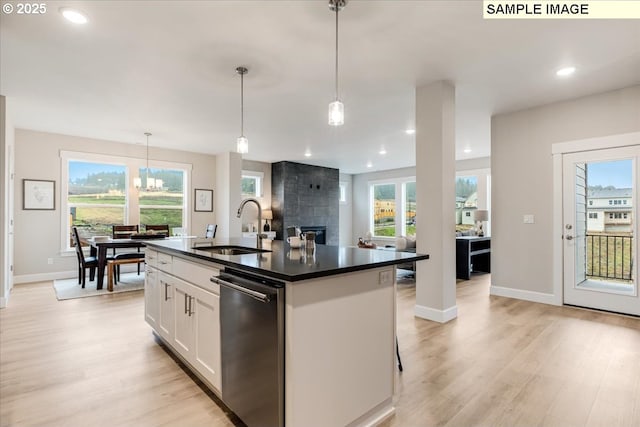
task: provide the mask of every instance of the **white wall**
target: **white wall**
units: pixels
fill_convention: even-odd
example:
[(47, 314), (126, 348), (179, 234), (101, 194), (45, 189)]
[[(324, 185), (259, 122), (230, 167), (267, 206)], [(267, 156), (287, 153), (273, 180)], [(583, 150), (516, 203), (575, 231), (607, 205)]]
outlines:
[(13, 206), (14, 180), (11, 174), (14, 168), (13, 155), (15, 144), (15, 132), (11, 118), (10, 109), (10, 100), (4, 96), (0, 96), (0, 152), (2, 155), (0, 158), (0, 189), (0, 308), (5, 307), (8, 302), (13, 282), (13, 274), (11, 270), (13, 261), (13, 227), (11, 223), (14, 209)]
[(339, 246), (352, 246), (356, 244), (356, 240), (353, 239), (352, 222), (353, 204), (354, 206), (353, 197), (353, 176), (349, 174), (340, 173), (339, 178), (339, 182), (346, 185), (346, 203), (340, 202), (339, 207)]
[[(553, 230), (553, 170), (551, 145), (555, 143), (640, 131), (640, 85), (623, 89), (492, 117), (491, 171), (492, 175), (492, 293), (500, 293), (527, 299), (553, 300), (553, 236), (559, 237), (559, 232)], [(535, 224), (523, 224), (523, 214), (534, 214)]]
[[(74, 253), (60, 254), (61, 195), (60, 191), (61, 169), (60, 150), (104, 154), (145, 159), (146, 155), (145, 146), (19, 129), (15, 130), (15, 168), (17, 188), (15, 195), (15, 269), (14, 274), (16, 282), (43, 280), (60, 277), (62, 273), (77, 273), (77, 261)], [(215, 212), (193, 212), (193, 188), (215, 189), (215, 156), (150, 147), (149, 158), (155, 160), (161, 160), (192, 164), (189, 193), (189, 202), (187, 215), (190, 227), (189, 234), (203, 235), (207, 224), (216, 222)], [(21, 181), (25, 179), (56, 180), (55, 211), (25, 211), (21, 209), (22, 201)], [(53, 265), (48, 265), (47, 258), (53, 258)]]

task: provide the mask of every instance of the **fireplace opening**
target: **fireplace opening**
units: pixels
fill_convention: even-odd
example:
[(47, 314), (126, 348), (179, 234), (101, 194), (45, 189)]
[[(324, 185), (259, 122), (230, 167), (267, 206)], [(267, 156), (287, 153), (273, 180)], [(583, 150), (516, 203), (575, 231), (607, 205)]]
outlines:
[(301, 226), (300, 229), (302, 233), (309, 232), (307, 231), (316, 232), (315, 239), (316, 244), (326, 244), (326, 226)]

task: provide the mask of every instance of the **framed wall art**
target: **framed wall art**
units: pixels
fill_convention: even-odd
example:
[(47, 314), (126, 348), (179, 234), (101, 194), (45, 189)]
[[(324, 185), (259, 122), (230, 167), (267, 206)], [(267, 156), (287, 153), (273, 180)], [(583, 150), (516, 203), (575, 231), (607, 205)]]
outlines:
[(23, 179), (23, 210), (55, 210), (55, 181), (47, 180), (43, 180)]
[(213, 190), (205, 189), (195, 189), (194, 208), (194, 212), (213, 212)]

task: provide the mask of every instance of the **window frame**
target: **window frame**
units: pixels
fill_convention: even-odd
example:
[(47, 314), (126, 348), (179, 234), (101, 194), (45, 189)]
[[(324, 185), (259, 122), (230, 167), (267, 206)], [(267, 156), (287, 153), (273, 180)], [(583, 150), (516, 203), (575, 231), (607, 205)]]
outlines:
[(241, 181), (246, 178), (251, 178), (256, 180), (256, 194), (252, 195), (242, 192), (242, 185), (240, 188), (241, 196), (244, 198), (248, 197), (263, 198), (264, 196), (264, 172), (246, 170), (242, 170), (241, 175)]
[[(374, 239), (382, 241), (393, 241), (397, 237), (406, 235), (406, 213), (405, 209), (406, 201), (406, 184), (416, 182), (415, 176), (408, 176), (404, 177), (368, 181), (369, 193), (369, 206), (368, 210), (369, 222), (369, 229)], [(375, 235), (374, 217), (375, 211), (374, 186), (379, 185), (395, 185), (395, 213), (394, 217), (395, 221), (395, 236), (379, 236)], [(396, 208), (400, 205), (401, 209)]]
[[(74, 248), (69, 245), (71, 228), (66, 212), (69, 212), (70, 205), (68, 201), (69, 183), (69, 162), (74, 161), (125, 166), (126, 186), (124, 212), (125, 222), (129, 224), (140, 224), (140, 209), (138, 196), (139, 190), (134, 187), (134, 179), (139, 169), (146, 169), (147, 159), (92, 153), (60, 150), (61, 177), (60, 194), (60, 207), (61, 211), (60, 220), (60, 250), (62, 254), (74, 252)], [(183, 195), (183, 208), (182, 218), (183, 228), (189, 230), (191, 220), (190, 211), (192, 203), (191, 196), (191, 176), (192, 164), (155, 160), (148, 160), (149, 168), (182, 170), (184, 174)]]

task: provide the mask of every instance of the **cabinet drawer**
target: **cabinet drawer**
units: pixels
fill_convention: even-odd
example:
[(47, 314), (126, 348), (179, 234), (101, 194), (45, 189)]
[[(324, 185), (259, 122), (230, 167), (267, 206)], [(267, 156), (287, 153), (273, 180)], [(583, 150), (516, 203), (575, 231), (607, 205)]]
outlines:
[(219, 285), (211, 282), (210, 278), (215, 275), (215, 276), (219, 275), (219, 269), (212, 267), (207, 267), (178, 258), (174, 258), (172, 267), (173, 269), (172, 274), (184, 280), (216, 294), (219, 294)]
[(170, 273), (172, 272), (172, 265), (173, 257), (170, 255), (160, 252), (158, 253), (157, 264), (157, 268), (163, 271)]
[(145, 251), (145, 260), (146, 264), (152, 267), (157, 267), (158, 253), (157, 251), (146, 248)]

